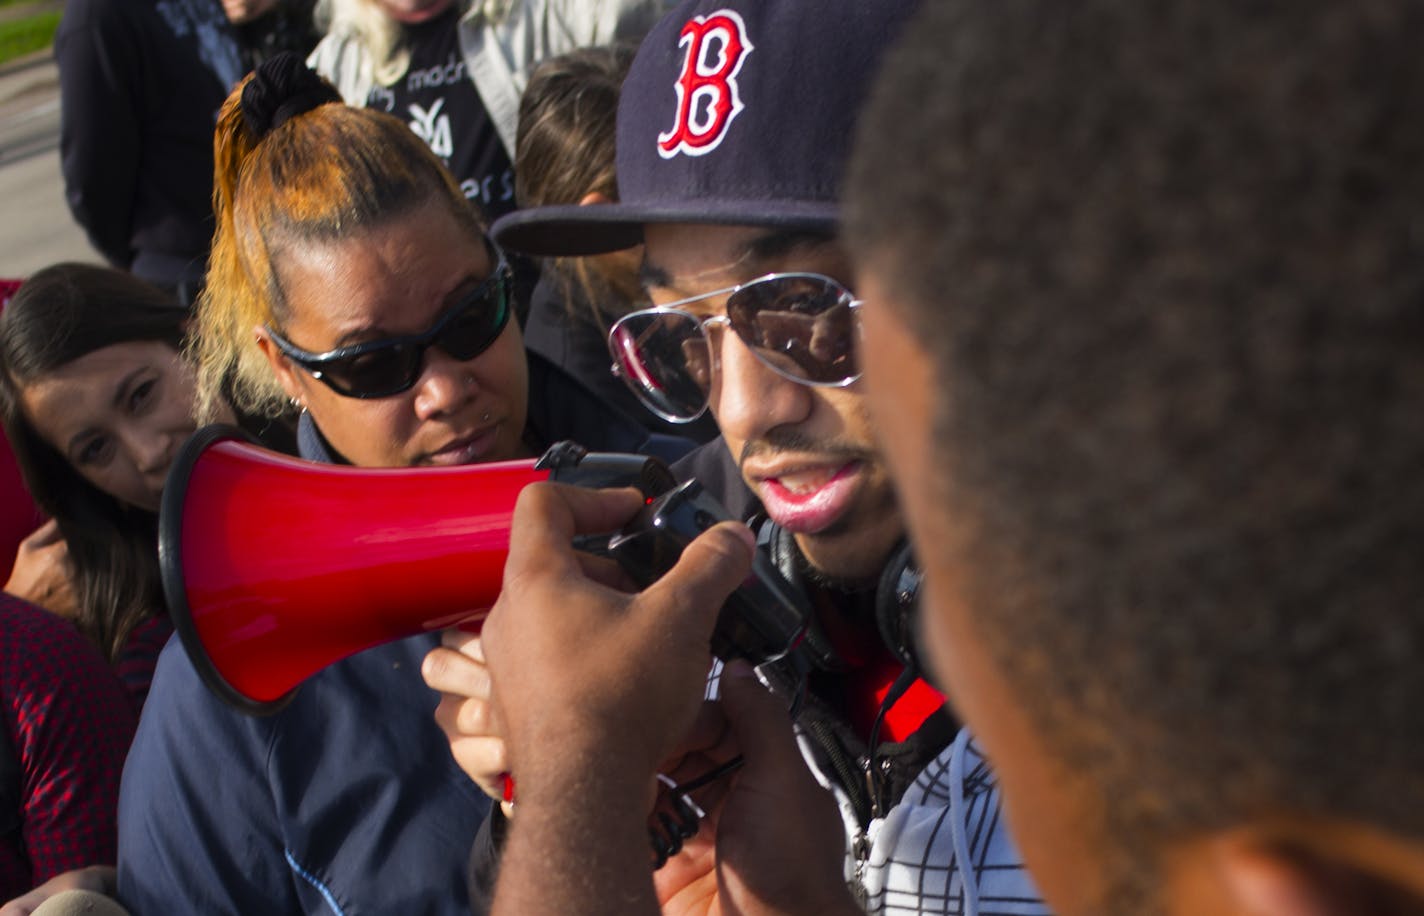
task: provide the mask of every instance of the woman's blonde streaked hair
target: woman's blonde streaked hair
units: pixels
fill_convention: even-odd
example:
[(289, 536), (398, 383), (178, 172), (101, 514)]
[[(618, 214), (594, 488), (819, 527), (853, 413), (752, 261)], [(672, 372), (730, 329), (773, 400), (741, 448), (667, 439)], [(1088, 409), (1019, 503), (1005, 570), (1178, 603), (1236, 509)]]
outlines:
[(254, 340), (254, 329), (261, 325), (282, 326), (288, 310), (275, 266), (285, 252), (301, 246), (327, 244), (377, 226), (424, 206), (446, 206), (476, 239), (484, 232), (480, 217), (442, 163), (405, 124), (388, 115), (331, 101), (289, 118), (258, 137), (244, 117), (242, 99), (251, 74), (230, 95), (220, 111), (215, 137), (214, 209), (217, 223), (205, 290), (198, 300), (190, 351), (198, 368), (198, 415), (201, 422), (216, 417), (225, 403), (252, 415), (274, 417), (289, 411), (286, 396)]
[[(409, 68), (411, 57), (410, 50), (402, 40), (402, 25), (385, 11), (377, 0), (322, 0), (317, 6), (315, 15), (319, 25), (325, 32), (349, 37), (364, 48), (370, 60), (372, 77), (377, 85), (390, 87), (405, 76)], [(458, 0), (457, 7), (462, 16), (471, 7), (473, 0)]]

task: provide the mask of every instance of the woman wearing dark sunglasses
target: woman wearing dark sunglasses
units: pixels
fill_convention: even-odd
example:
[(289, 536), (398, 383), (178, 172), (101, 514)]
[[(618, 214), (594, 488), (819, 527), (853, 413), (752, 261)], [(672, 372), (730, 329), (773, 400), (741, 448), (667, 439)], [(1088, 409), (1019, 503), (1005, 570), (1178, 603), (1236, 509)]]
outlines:
[[(216, 140), (216, 234), (207, 290), (198, 306), (199, 401), (219, 404), (225, 395), (250, 412), (271, 415), (299, 409), (299, 449), (309, 459), (369, 466), (443, 466), (535, 455), (556, 439), (571, 438), (598, 450), (683, 452), (690, 445), (664, 436), (652, 441), (635, 421), (610, 410), (548, 364), (526, 356), (510, 300), (508, 268), (443, 165), (405, 124), (379, 112), (348, 107), (296, 58), (276, 57), (230, 95), (220, 115)], [(282, 711), (260, 720), (243, 717), (210, 696), (176, 643), (161, 660), (121, 799), (120, 898), (140, 916), (149, 913), (466, 913), (465, 855), (490, 802), (455, 765), (431, 714), (438, 698), (421, 682), (421, 661), (439, 641), (434, 633), (364, 652), (315, 675)]]

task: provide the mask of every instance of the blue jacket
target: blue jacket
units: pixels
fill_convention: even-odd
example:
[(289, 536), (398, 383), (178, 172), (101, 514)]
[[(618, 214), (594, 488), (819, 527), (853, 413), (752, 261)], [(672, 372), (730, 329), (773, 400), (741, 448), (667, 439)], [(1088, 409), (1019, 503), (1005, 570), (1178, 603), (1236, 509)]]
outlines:
[[(288, 706), (272, 717), (250, 718), (224, 705), (206, 689), (177, 639), (165, 647), (124, 773), (120, 799), (119, 898), (135, 916), (337, 914), (463, 914), (469, 912), (464, 869), (474, 835), (489, 810), (489, 801), (455, 764), (432, 715), (439, 698), (421, 681), (420, 663), (439, 638), (428, 634), (373, 649), (335, 664), (306, 681)], [(692, 443), (648, 434), (636, 422), (599, 404), (548, 363), (530, 356), (530, 428), (535, 439), (572, 438), (594, 450), (651, 451), (673, 459)], [(309, 419), (299, 431), (301, 453), (311, 460), (334, 460)]]

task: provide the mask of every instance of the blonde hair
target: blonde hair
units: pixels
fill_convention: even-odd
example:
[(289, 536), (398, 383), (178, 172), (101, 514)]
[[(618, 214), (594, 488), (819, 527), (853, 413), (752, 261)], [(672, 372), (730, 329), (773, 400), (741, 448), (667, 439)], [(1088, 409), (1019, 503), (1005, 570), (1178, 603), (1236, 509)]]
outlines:
[[(369, 56), (372, 76), (377, 85), (390, 87), (406, 75), (410, 64), (410, 50), (402, 40), (403, 34), (402, 24), (387, 13), (376, 0), (320, 0), (315, 14), (326, 32), (347, 36), (363, 47)], [(461, 16), (471, 7), (473, 0), (459, 0), (456, 4)]]
[[(444, 205), (476, 239), (484, 232), (480, 218), (438, 158), (401, 121), (382, 113), (330, 101), (310, 108), (313, 97), (335, 98), (335, 90), (302, 65), (272, 68), (275, 58), (240, 83), (221, 108), (215, 135), (214, 209), (217, 222), (205, 289), (198, 301), (190, 352), (198, 368), (197, 413), (201, 421), (211, 421), (226, 403), (248, 414), (276, 418), (289, 410), (285, 395), (253, 338), (254, 326), (282, 326), (288, 308), (274, 265), (286, 250), (306, 245), (330, 243), (387, 222), (427, 204)], [(294, 105), (310, 110), (282, 117), (283, 107)]]

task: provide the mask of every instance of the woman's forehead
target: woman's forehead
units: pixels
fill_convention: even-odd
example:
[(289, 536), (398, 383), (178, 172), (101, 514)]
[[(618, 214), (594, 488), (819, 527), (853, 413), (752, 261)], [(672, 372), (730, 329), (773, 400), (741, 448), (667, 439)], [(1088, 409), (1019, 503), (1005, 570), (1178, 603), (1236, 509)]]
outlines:
[(64, 449), (67, 439), (84, 426), (97, 424), (120, 411), (124, 383), (149, 371), (165, 368), (178, 358), (178, 352), (168, 344), (158, 341), (128, 341), (94, 350), (34, 379), (22, 386), (19, 398), (33, 426), (57, 448)]
[(317, 339), (295, 341), (309, 348), (338, 346), (364, 338), (416, 333), (427, 327), (464, 288), (487, 277), (496, 265), (482, 238), (474, 237), (448, 213), (420, 211), (344, 239), (287, 249), (278, 270), (286, 307), (283, 325), (290, 333), (310, 335)]

